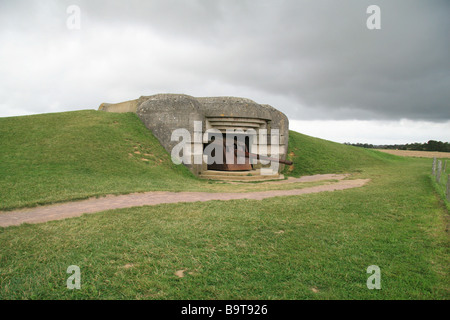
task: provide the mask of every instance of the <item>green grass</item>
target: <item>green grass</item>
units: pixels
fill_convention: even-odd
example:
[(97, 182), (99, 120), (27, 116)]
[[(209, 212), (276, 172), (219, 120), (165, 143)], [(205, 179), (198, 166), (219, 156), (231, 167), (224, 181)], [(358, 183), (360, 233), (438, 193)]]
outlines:
[[(245, 192), (252, 188), (200, 180), (195, 177), (182, 165), (177, 166), (172, 163), (169, 155), (139, 119), (136, 114), (128, 113), (117, 114), (90, 110), (5, 118), (0, 118), (0, 210), (6, 210), (105, 195), (159, 190), (176, 191)], [(284, 174), (294, 176), (322, 173), (356, 172), (375, 164), (381, 164), (398, 157), (310, 137), (290, 131), (290, 152), (294, 153), (294, 171), (286, 169)], [(274, 189), (287, 189), (300, 185), (270, 187)], [(268, 186), (259, 188), (253, 184), (252, 190), (267, 190)]]
[(364, 168), (384, 164), (390, 161), (401, 161), (403, 158), (373, 150), (365, 149), (341, 144), (301, 134), (290, 130), (289, 135), (289, 146), (287, 159), (294, 162), (294, 166), (285, 166), (285, 174), (297, 177), (304, 175), (329, 173), (352, 172), (361, 172)]
[[(204, 203), (174, 204), (116, 210), (60, 221), (0, 229), (0, 299), (449, 299), (449, 243), (445, 228), (445, 216), (428, 176), (429, 161), (412, 159), (402, 163), (398, 162), (366, 171), (373, 181), (366, 187), (330, 193), (313, 194), (296, 197), (280, 197), (258, 201), (243, 200), (227, 202), (215, 201)], [(366, 270), (369, 265), (378, 265), (381, 269), (382, 290), (367, 290), (366, 283), (368, 276)], [(67, 269), (71, 265), (78, 265), (81, 270), (81, 290), (66, 289)], [(174, 273), (179, 270), (185, 270), (185, 277), (179, 279)]]
[(164, 189), (171, 190), (183, 189), (193, 181), (198, 180), (183, 166), (176, 166), (171, 162), (170, 157), (151, 133), (133, 113), (118, 114), (95, 111), (79, 111), (18, 117), (0, 118), (0, 210), (82, 198), (92, 196)]
[[(293, 168), (286, 168), (286, 175), (298, 176), (306, 174), (352, 172), (354, 178), (370, 178), (372, 182), (361, 188), (332, 192), (257, 200), (215, 201), (203, 203), (173, 204), (108, 211), (60, 221), (0, 229), (0, 299), (449, 299), (449, 240), (447, 231), (448, 213), (442, 204), (440, 187), (430, 180), (432, 159), (402, 158), (374, 151), (343, 145), (290, 132), (290, 152), (295, 163)], [(75, 112), (0, 119), (0, 208), (13, 208), (111, 193), (156, 190), (235, 191), (268, 190), (265, 184), (232, 184), (197, 180), (182, 166), (172, 165), (167, 153), (134, 114), (116, 114), (92, 111)], [(377, 264), (381, 269), (382, 290), (368, 290), (366, 268)], [(81, 270), (81, 290), (66, 289), (67, 267), (77, 264)], [(307, 186), (311, 183), (269, 187), (275, 189)], [(174, 275), (177, 270), (186, 270), (183, 279)]]

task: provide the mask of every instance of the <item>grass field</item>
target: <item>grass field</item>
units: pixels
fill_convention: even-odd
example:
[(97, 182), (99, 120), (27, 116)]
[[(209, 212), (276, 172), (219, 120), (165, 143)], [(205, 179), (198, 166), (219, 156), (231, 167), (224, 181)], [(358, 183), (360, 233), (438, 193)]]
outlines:
[[(81, 111), (6, 118), (0, 118), (0, 210), (5, 210), (104, 195), (158, 190), (177, 191), (244, 191), (249, 188), (209, 182), (197, 179), (182, 165), (176, 166), (170, 160), (170, 156), (138, 118), (136, 114), (130, 113), (119, 114), (87, 110)], [(293, 170), (286, 170), (285, 174), (295, 176), (319, 173), (355, 172), (364, 167), (381, 162), (371, 151), (318, 139), (292, 132), (290, 142), (297, 155), (293, 157), (295, 164)], [(385, 160), (393, 156), (381, 154)], [(294, 186), (283, 186), (277, 188), (290, 188)]]
[[(354, 177), (370, 178), (371, 182), (365, 187), (335, 192), (256, 200), (161, 205), (108, 211), (60, 221), (0, 229), (0, 299), (449, 299), (449, 240), (447, 231), (448, 213), (442, 194), (430, 177), (432, 160), (420, 158), (405, 158), (330, 142), (291, 132), (289, 152), (295, 164), (284, 173), (294, 176), (318, 173), (352, 172)], [(226, 191), (238, 186), (197, 180), (182, 167), (173, 166), (164, 151), (134, 115), (83, 111), (58, 114), (0, 119), (1, 151), (0, 184), (2, 207), (7, 208), (66, 200), (99, 194), (129, 192), (139, 190), (167, 190)], [(70, 290), (66, 288), (67, 267), (75, 264), (81, 269), (81, 290)], [(368, 290), (366, 268), (375, 264), (381, 268), (381, 290)], [(155, 155), (151, 161), (140, 161), (143, 153)]]
[(376, 150), (379, 151), (395, 155), (409, 157), (415, 157), (432, 158), (436, 157), (437, 158), (446, 158), (450, 159), (450, 152), (441, 152), (425, 151), (403, 150), (380, 149), (379, 149)]
[(71, 112), (6, 118), (0, 119), (0, 190), (0, 210), (84, 198), (91, 196), (160, 189), (175, 190), (184, 188), (195, 180), (188, 170), (181, 166), (173, 166), (169, 156), (156, 139), (140, 122), (135, 114), (117, 114), (94, 111)]

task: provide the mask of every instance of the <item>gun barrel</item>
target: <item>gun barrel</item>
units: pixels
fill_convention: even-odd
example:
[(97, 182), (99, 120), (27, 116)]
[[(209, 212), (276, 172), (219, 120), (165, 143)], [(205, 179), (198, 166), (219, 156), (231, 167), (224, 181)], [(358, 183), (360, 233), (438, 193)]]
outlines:
[(293, 162), (286, 160), (264, 156), (252, 153), (245, 151), (241, 151), (235, 150), (235, 151), (237, 155), (242, 154), (240, 155), (244, 154), (246, 158), (250, 158), (255, 159), (255, 158), (261, 160), (273, 161), (288, 165), (292, 165), (293, 163)]

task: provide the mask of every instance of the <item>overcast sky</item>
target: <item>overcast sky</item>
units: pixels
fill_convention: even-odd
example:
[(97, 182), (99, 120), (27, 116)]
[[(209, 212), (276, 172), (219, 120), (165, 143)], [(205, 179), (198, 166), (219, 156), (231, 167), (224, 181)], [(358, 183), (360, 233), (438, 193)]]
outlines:
[[(240, 96), (265, 104), (269, 104), (285, 113), (291, 121), (291, 129), (307, 134), (340, 142), (398, 143), (425, 142), (430, 139), (450, 141), (450, 0), (370, 0), (312, 0), (308, 1), (258, 0), (150, 0), (146, 1), (0, 0), (0, 117), (97, 108), (103, 102), (119, 102), (157, 93), (183, 93), (195, 96)], [(371, 14), (366, 12), (369, 5), (378, 5), (381, 10), (381, 30), (368, 30), (366, 23)], [(73, 12), (66, 9), (75, 4), (80, 10), (80, 29), (69, 29), (66, 22), (73, 22)]]

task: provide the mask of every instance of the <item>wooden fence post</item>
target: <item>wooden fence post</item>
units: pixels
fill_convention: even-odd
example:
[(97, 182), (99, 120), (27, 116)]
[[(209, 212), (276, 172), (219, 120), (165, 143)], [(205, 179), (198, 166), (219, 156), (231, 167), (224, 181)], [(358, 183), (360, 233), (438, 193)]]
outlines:
[(437, 169), (436, 179), (437, 183), (440, 183), (441, 174), (442, 170), (442, 161), (440, 160), (438, 160), (438, 164)]
[(435, 177), (436, 173), (436, 157), (434, 157), (433, 160), (432, 171), (432, 173)]
[(450, 174), (448, 175), (447, 184), (447, 188), (446, 192), (447, 200), (450, 201)]

